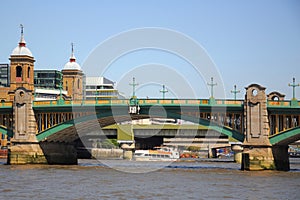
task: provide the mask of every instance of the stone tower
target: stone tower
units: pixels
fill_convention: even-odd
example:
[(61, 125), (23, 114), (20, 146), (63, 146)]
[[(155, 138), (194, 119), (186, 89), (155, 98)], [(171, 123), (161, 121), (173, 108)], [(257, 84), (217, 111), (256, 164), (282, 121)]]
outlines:
[(17, 47), (13, 50), (11, 55), (9, 59), (10, 59), (10, 93), (9, 91), (10, 100), (14, 100), (14, 93), (16, 89), (21, 87), (24, 88), (29, 91), (34, 91), (34, 63), (35, 61), (33, 56), (30, 50), (26, 47), (26, 43), (24, 39), (23, 27), (21, 24), (21, 36), (20, 41)]
[(83, 96), (83, 73), (80, 66), (76, 61), (76, 59), (74, 55), (74, 51), (73, 44), (72, 45), (72, 51), (71, 56), (69, 62), (66, 63), (62, 71), (63, 77), (63, 89), (67, 91), (69, 96), (73, 99), (71, 100), (82, 100)]
[(13, 131), (14, 135), (13, 142), (26, 141), (37, 141), (35, 136), (36, 132), (36, 124), (34, 114), (32, 107), (33, 94), (34, 88), (34, 64), (35, 60), (30, 50), (26, 47), (26, 43), (24, 39), (23, 27), (21, 24), (21, 36), (20, 41), (18, 45), (13, 51), (10, 57), (10, 68), (11, 72), (10, 77), (10, 90), (9, 92), (10, 100), (13, 100)]
[(36, 132), (37, 128), (34, 113), (32, 106), (33, 99), (34, 83), (34, 58), (30, 50), (26, 47), (26, 43), (24, 39), (23, 31), (23, 27), (21, 24), (21, 38), (19, 44), (13, 51), (10, 57), (10, 68), (11, 72), (10, 79), (11, 84), (10, 85), (9, 97), (13, 102), (13, 132), (14, 136), (11, 139), (11, 146), (9, 147), (9, 151), (7, 161), (8, 164), (16, 164), (39, 163), (45, 163), (47, 162), (43, 152), (38, 143), (36, 136)]

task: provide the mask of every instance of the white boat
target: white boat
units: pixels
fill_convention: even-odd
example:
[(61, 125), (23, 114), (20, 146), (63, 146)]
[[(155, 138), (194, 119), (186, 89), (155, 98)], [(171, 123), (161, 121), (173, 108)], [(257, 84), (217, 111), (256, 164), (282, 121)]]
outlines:
[(134, 160), (139, 161), (177, 161), (175, 160), (179, 159), (179, 152), (171, 148), (167, 147), (158, 147), (160, 148), (155, 148), (155, 150), (136, 150), (134, 154)]

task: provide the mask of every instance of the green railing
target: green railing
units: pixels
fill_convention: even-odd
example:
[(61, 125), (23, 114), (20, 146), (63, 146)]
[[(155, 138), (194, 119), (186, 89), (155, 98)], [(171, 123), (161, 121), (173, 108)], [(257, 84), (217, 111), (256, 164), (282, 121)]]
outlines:
[[(141, 105), (154, 105), (152, 104), (168, 105), (172, 106), (173, 105), (190, 105), (195, 106), (193, 105), (216, 106), (237, 106), (239, 107), (243, 105), (243, 101), (239, 100), (216, 100), (212, 103), (209, 99), (138, 99), (138, 104)], [(78, 105), (127, 105), (131, 102), (130, 101), (129, 99), (113, 99), (109, 100), (76, 100), (70, 101), (72, 100), (67, 100), (60, 102), (55, 100), (51, 101), (34, 101), (33, 104), (34, 107), (41, 106), (57, 106)]]
[[(217, 99), (212, 102), (211, 99), (138, 99), (139, 105), (150, 105), (157, 104), (169, 106), (176, 105), (189, 105), (193, 106), (197, 105), (204, 106), (234, 106), (239, 107), (243, 106), (244, 100), (219, 100)], [(109, 100), (68, 100), (60, 101), (56, 100), (42, 101), (33, 101), (33, 107), (54, 106), (61, 106), (84, 105), (128, 105), (130, 101), (129, 99), (113, 99)], [(300, 107), (300, 101), (293, 100), (291, 101), (267, 101), (267, 106), (271, 108), (295, 108)], [(0, 102), (0, 108), (12, 108), (13, 104), (12, 101)]]
[(292, 108), (299, 107), (300, 109), (300, 101), (295, 100), (287, 101), (273, 101), (269, 100), (267, 101), (267, 105), (268, 107), (281, 108), (287, 108), (294, 107)]

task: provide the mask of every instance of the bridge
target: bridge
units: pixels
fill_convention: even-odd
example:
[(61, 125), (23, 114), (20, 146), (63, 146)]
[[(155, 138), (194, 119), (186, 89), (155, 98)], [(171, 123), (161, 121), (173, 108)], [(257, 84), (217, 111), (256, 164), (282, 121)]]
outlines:
[[(280, 94), (275, 92), (266, 95), (264, 86), (253, 84), (246, 88), (245, 100), (207, 99), (139, 99), (135, 98), (129, 99), (103, 100), (74, 100), (32, 101), (31, 93), (22, 88), (17, 89), (15, 101), (0, 102), (0, 132), (11, 137), (12, 146), (10, 148), (8, 163), (14, 164), (23, 163), (52, 163), (73, 164), (78, 162), (73, 147), (74, 141), (92, 131), (99, 130), (109, 125), (126, 121), (149, 118), (163, 118), (180, 119), (200, 125), (206, 129), (220, 133), (242, 143), (242, 168), (250, 170), (257, 169), (268, 169), (289, 170), (288, 151), (288, 145), (300, 139), (300, 102), (294, 99), (290, 101), (284, 100)], [(116, 134), (122, 148), (129, 153), (134, 149), (134, 135), (129, 131)], [(185, 137), (179, 133), (178, 137)]]
[[(163, 99), (138, 99), (135, 95), (135, 79), (133, 79), (133, 94), (131, 99), (101, 100), (96, 99), (91, 101), (84, 99), (84, 74), (76, 60), (73, 47), (70, 59), (65, 65), (59, 76), (60, 96), (50, 96), (57, 99), (52, 101), (35, 101), (36, 93), (35, 89), (34, 64), (35, 60), (24, 39), (23, 26), (21, 26), (21, 36), (18, 45), (10, 55), (10, 67), (4, 74), (9, 80), (5, 87), (0, 87), (0, 130), (2, 137), (7, 137), (10, 142), (7, 160), (9, 164), (45, 163), (52, 164), (77, 164), (77, 156), (74, 142), (83, 136), (88, 136), (92, 131), (96, 131), (98, 135), (105, 135), (101, 130), (109, 125), (129, 121), (148, 118), (168, 118), (188, 121), (198, 125), (196, 131), (191, 131), (181, 126), (177, 135), (172, 135), (166, 130), (163, 136), (172, 137), (185, 137), (201, 139), (204, 130), (213, 134), (219, 134), (223, 137), (228, 137), (240, 142), (240, 146), (233, 146), (237, 160), (241, 161), (241, 168), (247, 170), (275, 169), (280, 170), (289, 170), (288, 145), (299, 139), (300, 104), (295, 97), (295, 88), (299, 86), (293, 78), (293, 84), (289, 84), (293, 89), (293, 98), (289, 102), (284, 99), (285, 95), (275, 92), (265, 94), (265, 88), (257, 84), (252, 84), (246, 87), (245, 99), (239, 100), (217, 99), (213, 98), (213, 88), (216, 84), (211, 76), (211, 97), (207, 99), (165, 99), (165, 86), (162, 91)], [(124, 152), (125, 157), (131, 157), (135, 147), (136, 136), (129, 127), (114, 134)], [(62, 96), (62, 90), (65, 90), (67, 95)], [(237, 90), (231, 92), (237, 94)]]

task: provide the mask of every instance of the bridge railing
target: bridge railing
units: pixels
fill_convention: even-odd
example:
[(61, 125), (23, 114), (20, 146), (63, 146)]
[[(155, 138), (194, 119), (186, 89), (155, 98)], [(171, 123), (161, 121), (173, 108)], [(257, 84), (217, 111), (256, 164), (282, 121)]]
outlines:
[[(198, 105), (211, 106), (215, 105), (220, 106), (239, 106), (243, 105), (243, 101), (241, 100), (214, 100), (213, 102), (209, 99), (138, 99), (139, 105), (151, 105), (155, 104), (168, 105)], [(55, 105), (59, 106), (74, 105), (128, 105), (130, 101), (129, 99), (112, 99), (110, 100), (76, 100), (70, 101), (72, 100), (58, 101), (54, 100), (46, 101), (35, 101), (33, 102), (33, 106), (50, 106)]]
[(295, 107), (299, 106), (300, 108), (300, 101), (287, 101), (289, 100), (284, 101), (268, 100), (267, 103), (268, 107)]
[[(205, 105), (209, 106), (212, 105), (235, 106), (239, 106), (243, 105), (244, 101), (242, 100), (215, 100), (213, 104), (211, 103), (210, 99), (139, 99), (139, 105), (150, 105), (154, 104), (171, 105)], [(41, 106), (64, 105), (129, 105), (129, 99), (112, 99), (110, 100), (67, 100), (60, 102), (56, 100), (42, 101), (33, 101), (33, 106)], [(300, 107), (300, 101), (287, 101), (289, 100), (284, 101), (268, 100), (266, 105), (269, 107)], [(0, 102), (0, 108), (11, 108), (13, 105), (13, 101), (7, 101), (3, 102)]]
[(8, 107), (12, 107), (13, 105), (13, 101), (4, 101), (0, 103), (0, 109), (2, 107), (3, 108)]
[(171, 105), (235, 105), (239, 106), (243, 104), (243, 101), (227, 100), (215, 100), (213, 104), (209, 99), (140, 99), (139, 102), (140, 105), (154, 104)]

